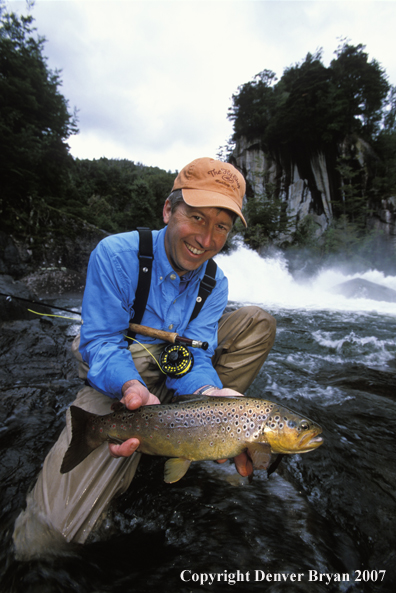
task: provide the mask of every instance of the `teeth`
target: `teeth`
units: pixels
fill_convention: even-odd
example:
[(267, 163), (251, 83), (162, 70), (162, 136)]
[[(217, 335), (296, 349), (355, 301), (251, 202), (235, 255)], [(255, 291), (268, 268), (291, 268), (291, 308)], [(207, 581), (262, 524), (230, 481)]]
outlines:
[(187, 248), (194, 254), (198, 255), (202, 255), (204, 252), (204, 250), (200, 250), (195, 248), (192, 246), (186, 243)]

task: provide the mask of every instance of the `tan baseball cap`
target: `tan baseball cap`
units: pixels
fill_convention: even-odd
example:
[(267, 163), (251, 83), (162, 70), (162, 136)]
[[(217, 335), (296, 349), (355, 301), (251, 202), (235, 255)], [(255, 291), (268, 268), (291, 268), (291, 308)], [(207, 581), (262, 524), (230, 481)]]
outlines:
[(245, 226), (247, 226), (246, 220), (242, 214), (242, 204), (246, 189), (246, 185), (245, 180), (241, 173), (231, 164), (205, 157), (194, 160), (182, 169), (175, 180), (172, 190), (173, 191), (181, 188), (184, 200), (189, 206), (198, 207), (217, 207), (227, 209), (236, 213), (241, 219)]

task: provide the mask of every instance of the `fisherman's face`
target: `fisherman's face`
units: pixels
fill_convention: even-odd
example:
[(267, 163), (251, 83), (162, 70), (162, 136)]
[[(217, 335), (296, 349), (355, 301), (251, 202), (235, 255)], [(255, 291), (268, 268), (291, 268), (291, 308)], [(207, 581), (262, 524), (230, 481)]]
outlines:
[(165, 248), (168, 259), (172, 267), (179, 276), (198, 268), (206, 261), (218, 253), (224, 245), (233, 224), (233, 217), (229, 211), (213, 207), (205, 207), (199, 208), (191, 207), (183, 202), (178, 205), (172, 214), (170, 201), (166, 200), (163, 211), (163, 219), (167, 227), (165, 237)]

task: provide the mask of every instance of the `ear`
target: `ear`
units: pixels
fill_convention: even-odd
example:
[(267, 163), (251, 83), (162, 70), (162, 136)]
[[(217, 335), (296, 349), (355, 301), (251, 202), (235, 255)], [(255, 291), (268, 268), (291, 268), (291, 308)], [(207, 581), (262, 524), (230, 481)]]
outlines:
[(163, 209), (163, 220), (165, 224), (168, 224), (169, 221), (171, 216), (171, 205), (169, 200), (167, 198), (166, 200)]

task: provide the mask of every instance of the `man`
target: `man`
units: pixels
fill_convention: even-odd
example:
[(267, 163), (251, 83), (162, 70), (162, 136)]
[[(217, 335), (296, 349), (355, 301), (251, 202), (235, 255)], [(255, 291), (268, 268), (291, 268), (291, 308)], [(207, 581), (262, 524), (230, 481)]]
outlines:
[[(245, 187), (244, 178), (232, 165), (202, 157), (187, 165), (178, 175), (163, 210), (164, 229), (153, 232), (153, 258), (150, 289), (142, 320), (143, 325), (174, 332), (192, 339), (209, 342), (208, 350), (194, 349), (194, 364), (191, 371), (178, 378), (165, 376), (154, 362), (165, 345), (157, 340), (139, 335), (131, 345), (125, 335), (130, 321), (134, 319), (139, 270), (139, 239), (137, 231), (108, 237), (100, 243), (91, 255), (82, 310), (83, 321), (80, 344), (80, 376), (86, 379), (87, 385), (80, 391), (74, 404), (97, 414), (109, 413), (113, 399), (118, 399), (130, 410), (146, 405), (158, 404), (174, 396), (192, 393), (221, 396), (244, 393), (259, 371), (273, 344), (275, 333), (275, 320), (258, 307), (248, 307), (223, 315), (228, 299), (228, 282), (220, 268), (216, 269), (215, 284), (197, 316), (192, 319), (200, 283), (206, 272), (206, 262), (221, 250), (237, 215), (247, 225), (241, 210)], [(133, 478), (140, 456), (138, 439), (132, 438), (119, 445), (110, 444), (100, 447), (68, 474), (60, 474), (59, 469), (71, 438), (70, 417), (67, 413), (67, 426), (46, 459), (35, 487), (28, 496), (26, 509), (17, 520), (14, 535), (17, 556), (21, 558), (44, 553), (49, 546), (55, 547), (55, 541), (84, 543), (100, 517), (104, 514), (113, 497), (125, 491)], [(252, 473), (251, 462), (244, 452), (234, 460), (238, 470), (243, 476)]]

